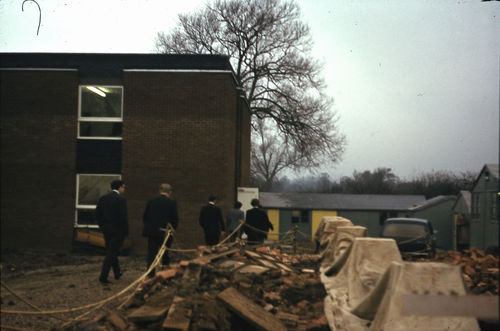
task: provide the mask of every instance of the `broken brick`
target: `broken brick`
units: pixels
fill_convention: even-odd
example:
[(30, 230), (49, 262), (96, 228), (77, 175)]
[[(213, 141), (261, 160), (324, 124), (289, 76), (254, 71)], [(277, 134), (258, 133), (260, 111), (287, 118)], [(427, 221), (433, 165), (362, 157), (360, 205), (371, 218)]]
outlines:
[(160, 271), (156, 273), (156, 275), (163, 278), (163, 279), (167, 279), (175, 277), (177, 273), (177, 270), (175, 269), (168, 269), (166, 270)]
[(109, 322), (115, 327), (119, 330), (122, 331), (126, 329), (127, 327), (127, 323), (124, 317), (123, 317), (119, 314), (116, 312), (111, 312), (109, 316), (108, 317)]

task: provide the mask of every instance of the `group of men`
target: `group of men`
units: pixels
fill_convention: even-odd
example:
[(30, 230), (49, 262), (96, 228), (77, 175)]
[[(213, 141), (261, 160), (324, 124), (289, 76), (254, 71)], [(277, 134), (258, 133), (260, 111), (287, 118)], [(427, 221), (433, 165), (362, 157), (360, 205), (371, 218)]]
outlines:
[[(99, 281), (105, 285), (111, 282), (107, 279), (112, 268), (116, 281), (122, 276), (118, 258), (119, 251), (129, 231), (126, 200), (123, 195), (125, 191), (125, 183), (121, 180), (113, 180), (111, 184), (111, 191), (100, 198), (97, 203), (95, 214), (97, 222), (104, 236), (106, 253), (102, 266)], [(165, 238), (168, 223), (176, 230), (179, 222), (176, 201), (171, 197), (173, 190), (170, 184), (162, 183), (159, 188), (159, 194), (149, 200), (146, 205), (143, 216), (143, 228), (142, 235), (148, 237), (147, 266), (149, 270)], [(261, 243), (267, 238), (267, 232), (274, 229), (265, 211), (260, 208), (259, 199), (253, 199), (251, 202), (252, 208), (246, 212), (246, 218), (240, 209), (242, 205), (238, 200), (227, 214), (227, 231), (234, 234), (229, 240), (233, 241), (245, 232), (249, 243)], [(226, 231), (221, 209), (216, 205), (217, 197), (210, 194), (207, 204), (200, 209), (199, 224), (203, 228), (206, 245), (216, 245), (219, 241), (221, 234)], [(170, 262), (168, 252), (164, 252), (162, 264), (167, 266)], [(237, 232), (234, 231), (245, 218), (247, 227)], [(171, 247), (173, 238), (171, 236), (167, 241), (166, 246)], [(154, 276), (154, 268), (148, 276)]]
[[(252, 208), (246, 212), (246, 217), (240, 209), (242, 205), (240, 201), (236, 201), (233, 209), (229, 210), (226, 217), (227, 229), (228, 235), (232, 234), (230, 240), (234, 242), (236, 238), (246, 232), (248, 243), (262, 243), (267, 237), (267, 233), (269, 229), (274, 230), (272, 223), (270, 222), (267, 214), (260, 206), (258, 198), (251, 201)], [(204, 231), (206, 245), (216, 245), (219, 241), (221, 234), (226, 232), (226, 227), (223, 218), (221, 209), (216, 205), (217, 197), (212, 195), (208, 199), (208, 204), (201, 208), (199, 219), (199, 223)], [(239, 231), (235, 232), (242, 220), (246, 221), (244, 228)]]

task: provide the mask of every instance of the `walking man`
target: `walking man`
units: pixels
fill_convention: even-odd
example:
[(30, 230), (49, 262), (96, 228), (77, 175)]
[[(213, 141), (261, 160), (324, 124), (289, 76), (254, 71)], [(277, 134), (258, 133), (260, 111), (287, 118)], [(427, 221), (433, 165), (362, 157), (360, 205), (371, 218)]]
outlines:
[(120, 279), (122, 273), (120, 269), (118, 258), (118, 254), (126, 236), (130, 233), (128, 227), (127, 206), (126, 199), (122, 196), (125, 191), (125, 183), (121, 180), (115, 180), (110, 183), (112, 191), (104, 195), (98, 200), (95, 212), (98, 225), (102, 231), (104, 236), (106, 251), (106, 255), (103, 262), (99, 281), (103, 284), (109, 284), (108, 275), (111, 268), (113, 269), (114, 276), (116, 280)]
[(207, 246), (216, 245), (219, 241), (220, 235), (225, 229), (222, 213), (219, 207), (216, 206), (216, 198), (214, 195), (210, 195), (208, 199), (208, 204), (202, 207), (200, 211), (199, 220), (199, 225), (203, 228), (205, 237), (205, 242)]
[[(267, 233), (269, 229), (274, 230), (272, 223), (270, 222), (267, 214), (264, 210), (260, 208), (259, 201), (258, 199), (252, 199), (251, 201), (252, 209), (247, 210), (246, 215), (246, 223), (253, 228), (247, 227), (245, 230), (248, 236), (248, 241), (251, 243), (262, 243), (267, 237)], [(254, 228), (258, 230), (254, 230)]]
[[(164, 183), (159, 186), (159, 194), (148, 201), (145, 208), (143, 216), (143, 230), (142, 235), (148, 237), (147, 269), (149, 268), (154, 260), (165, 238), (166, 232), (159, 229), (161, 228), (166, 228), (169, 223), (175, 230), (178, 225), (178, 214), (176, 201), (171, 198), (172, 192), (173, 190), (171, 184)], [(162, 258), (162, 265), (168, 265), (170, 261), (168, 251), (165, 252)], [(169, 249), (173, 240), (172, 235), (167, 241), (166, 245)], [(148, 276), (153, 277), (155, 273), (154, 268)]]

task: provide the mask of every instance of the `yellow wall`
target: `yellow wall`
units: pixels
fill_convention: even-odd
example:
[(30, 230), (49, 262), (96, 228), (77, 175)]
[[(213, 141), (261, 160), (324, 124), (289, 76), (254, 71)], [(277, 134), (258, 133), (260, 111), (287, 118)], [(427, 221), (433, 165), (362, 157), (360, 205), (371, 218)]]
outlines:
[(274, 230), (269, 232), (268, 235), (268, 239), (271, 240), (279, 240), (279, 210), (277, 209), (268, 209), (267, 212), (270, 222), (273, 224)]
[(312, 213), (312, 225), (311, 234), (314, 238), (314, 235), (321, 221), (322, 217), (327, 216), (338, 216), (337, 211), (329, 210), (313, 210)]

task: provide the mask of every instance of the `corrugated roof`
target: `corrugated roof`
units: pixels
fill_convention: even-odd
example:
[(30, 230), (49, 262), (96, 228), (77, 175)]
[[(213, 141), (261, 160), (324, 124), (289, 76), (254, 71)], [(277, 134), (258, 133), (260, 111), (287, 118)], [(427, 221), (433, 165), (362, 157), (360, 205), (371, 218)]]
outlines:
[(263, 208), (292, 209), (333, 210), (382, 210), (386, 211), (393, 210), (405, 210), (425, 200), (425, 195), (392, 195), (358, 194), (336, 194), (314, 193), (283, 193), (259, 192), (259, 199)]
[(413, 211), (417, 211), (422, 210), (441, 203), (447, 201), (451, 200), (456, 201), (457, 198), (455, 196), (447, 195), (441, 195), (436, 197), (423, 201), (416, 205), (409, 208), (409, 210)]

